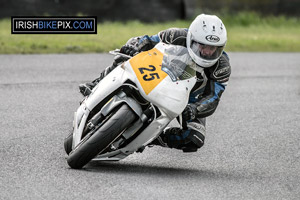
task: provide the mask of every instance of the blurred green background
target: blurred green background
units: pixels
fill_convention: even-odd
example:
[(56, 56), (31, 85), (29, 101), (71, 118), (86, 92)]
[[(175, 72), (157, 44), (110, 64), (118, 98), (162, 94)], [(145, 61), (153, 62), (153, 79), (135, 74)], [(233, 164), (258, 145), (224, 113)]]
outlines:
[[(7, 1), (0, 3), (0, 54), (10, 54), (19, 53), (23, 54), (58, 53), (77, 53), (100, 52), (107, 52), (112, 49), (119, 48), (131, 37), (143, 35), (151, 35), (156, 34), (160, 31), (171, 27), (188, 28), (195, 16), (201, 13), (214, 14), (218, 15), (223, 21), (228, 31), (228, 42), (226, 46), (226, 51), (238, 51), (249, 52), (253, 51), (288, 52), (300, 52), (300, 22), (296, 6), (299, 5), (298, 1), (292, 0), (282, 1), (258, 0), (242, 0), (237, 2), (229, 0), (215, 1), (192, 0), (192, 1), (175, 0), (171, 11), (168, 7), (172, 2), (170, 0), (169, 5), (162, 1), (155, 0), (147, 2), (149, 6), (145, 7), (140, 1), (135, 0), (127, 1), (127, 4), (117, 3), (113, 0), (109, 1), (101, 0), (97, 1), (87, 0), (84, 5), (75, 3), (79, 1), (56, 0), (52, 1), (38, 0), (17, 0), (13, 1)], [(22, 16), (26, 15), (43, 16), (41, 15), (54, 16), (62, 15), (69, 16), (76, 15), (93, 16), (97, 15), (99, 23), (97, 28), (98, 30), (98, 35), (74, 34), (70, 35), (60, 34), (39, 34), (27, 35), (11, 34), (11, 23), (10, 16)], [(128, 11), (120, 12), (123, 8)]]

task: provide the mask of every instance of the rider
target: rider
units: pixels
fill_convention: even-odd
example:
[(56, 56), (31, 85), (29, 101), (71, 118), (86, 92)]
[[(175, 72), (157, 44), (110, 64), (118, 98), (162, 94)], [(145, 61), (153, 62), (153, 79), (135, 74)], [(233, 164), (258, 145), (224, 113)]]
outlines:
[[(190, 93), (189, 103), (182, 113), (182, 119), (187, 122), (187, 129), (182, 129), (175, 127), (168, 128), (155, 140), (151, 144), (172, 148), (180, 149), (186, 152), (194, 152), (198, 149), (203, 146), (206, 132), (206, 117), (212, 115), (217, 108), (220, 98), (226, 87), (231, 71), (228, 55), (223, 50), (227, 41), (227, 34), (225, 26), (217, 16), (201, 14), (191, 23), (189, 29), (175, 28), (171, 28), (160, 32), (156, 35), (150, 36), (146, 35), (129, 39), (127, 43), (120, 49), (120, 52), (132, 56), (142, 51), (146, 51), (151, 49), (159, 42), (187, 47), (189, 53), (191, 57), (197, 65), (199, 67), (204, 69), (201, 73), (197, 72), (198, 81)], [(81, 84), (79, 87), (81, 93), (85, 96), (91, 94), (91, 89), (111, 71), (123, 61), (120, 56), (116, 56), (112, 65), (108, 67), (101, 73), (99, 78), (90, 83)]]

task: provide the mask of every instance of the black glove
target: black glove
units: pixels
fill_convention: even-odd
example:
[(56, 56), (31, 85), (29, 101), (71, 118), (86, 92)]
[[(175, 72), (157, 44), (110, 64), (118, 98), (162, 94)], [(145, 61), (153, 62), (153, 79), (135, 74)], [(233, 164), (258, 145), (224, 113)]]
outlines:
[(138, 37), (134, 37), (134, 38), (129, 39), (125, 45), (121, 47), (120, 52), (120, 53), (124, 53), (124, 54), (132, 56), (135, 55), (135, 54), (140, 52), (138, 46), (139, 42), (139, 38)]
[(182, 118), (183, 122), (184, 122), (195, 119), (196, 117), (196, 106), (192, 104), (188, 104), (182, 113)]
[(133, 45), (127, 44), (125, 44), (125, 45), (121, 47), (120, 52), (121, 53), (123, 53), (127, 55), (133, 56), (138, 53), (139, 53), (139, 51), (137, 47)]

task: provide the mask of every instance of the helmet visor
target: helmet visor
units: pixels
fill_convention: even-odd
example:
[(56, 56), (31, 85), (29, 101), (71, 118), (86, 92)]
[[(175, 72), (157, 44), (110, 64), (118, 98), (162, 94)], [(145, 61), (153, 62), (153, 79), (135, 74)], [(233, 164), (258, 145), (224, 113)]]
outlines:
[(194, 53), (199, 57), (208, 60), (212, 60), (216, 59), (220, 56), (223, 51), (224, 46), (215, 46), (203, 44), (195, 41), (192, 41), (191, 44), (191, 48)]

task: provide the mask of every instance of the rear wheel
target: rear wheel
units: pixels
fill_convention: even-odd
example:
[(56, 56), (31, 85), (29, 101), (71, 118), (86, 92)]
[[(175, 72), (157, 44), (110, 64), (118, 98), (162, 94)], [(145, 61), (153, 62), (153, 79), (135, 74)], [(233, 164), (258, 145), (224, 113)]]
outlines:
[(127, 104), (124, 104), (97, 130), (92, 134), (88, 133), (69, 155), (67, 161), (70, 167), (75, 169), (79, 169), (81, 168), (97, 155), (107, 148), (122, 132), (126, 128), (134, 121), (135, 115), (133, 111), (129, 108)]

